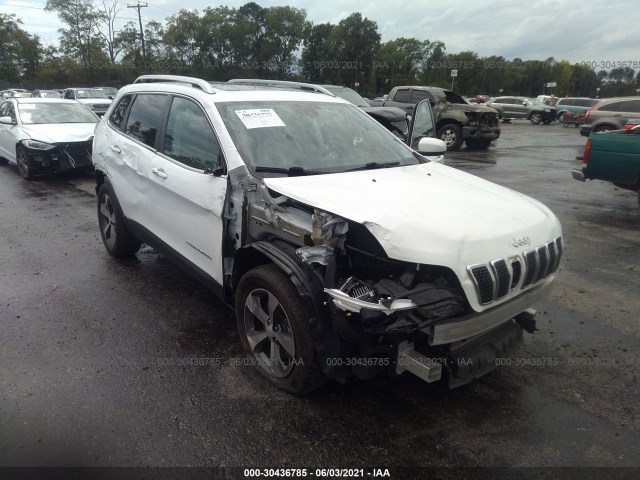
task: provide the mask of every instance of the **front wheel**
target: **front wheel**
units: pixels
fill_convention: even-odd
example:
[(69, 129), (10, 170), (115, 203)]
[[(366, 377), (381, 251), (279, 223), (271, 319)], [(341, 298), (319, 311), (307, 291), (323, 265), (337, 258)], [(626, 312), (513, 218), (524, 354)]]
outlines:
[(18, 147), (16, 151), (16, 160), (18, 171), (20, 175), (23, 179), (28, 181), (33, 179), (33, 162), (29, 157), (26, 149), (22, 147)]
[(459, 150), (462, 144), (462, 131), (459, 125), (452, 124), (445, 125), (439, 130), (437, 135), (439, 139), (445, 142), (448, 151), (455, 151)]
[(108, 252), (113, 256), (118, 258), (131, 256), (139, 250), (141, 243), (129, 230), (125, 222), (124, 216), (115, 200), (115, 195), (110, 187), (107, 183), (103, 183), (98, 190), (98, 200), (97, 205), (99, 226), (103, 242)]
[(272, 384), (287, 391), (298, 395), (308, 393), (320, 386), (326, 380), (319, 366), (308, 321), (309, 315), (299, 294), (289, 278), (272, 263), (256, 267), (243, 276), (239, 283), (235, 297), (235, 309), (237, 328), (244, 349), (251, 357), (254, 368)]
[(543, 118), (542, 114), (538, 112), (535, 112), (530, 115), (530, 120), (532, 124), (537, 125), (541, 123), (543, 119)]

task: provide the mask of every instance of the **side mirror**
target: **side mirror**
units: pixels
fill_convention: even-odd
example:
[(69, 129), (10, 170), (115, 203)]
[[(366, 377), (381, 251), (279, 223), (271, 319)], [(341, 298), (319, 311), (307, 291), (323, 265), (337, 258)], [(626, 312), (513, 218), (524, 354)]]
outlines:
[(525, 106), (529, 105), (528, 104), (528, 102), (527, 101), (523, 101), (522, 105)]
[(15, 125), (15, 123), (11, 117), (9, 116), (2, 116), (4, 117), (0, 117), (0, 124), (13, 125)]
[(419, 140), (417, 151), (421, 154), (427, 156), (434, 156), (443, 155), (447, 152), (447, 147), (445, 142), (439, 139), (427, 137), (424, 137)]

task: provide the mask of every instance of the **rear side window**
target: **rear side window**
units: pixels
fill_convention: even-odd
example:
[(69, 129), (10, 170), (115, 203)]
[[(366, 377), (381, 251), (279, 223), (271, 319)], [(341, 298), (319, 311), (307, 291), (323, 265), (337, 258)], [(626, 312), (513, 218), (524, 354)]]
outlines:
[(618, 103), (618, 107), (620, 112), (627, 112), (640, 113), (640, 100), (626, 100)]
[(109, 118), (109, 121), (116, 129), (121, 130), (123, 121), (126, 114), (128, 108), (131, 102), (132, 96), (127, 94), (126, 96), (122, 97), (114, 109)]
[(405, 103), (409, 103), (410, 101), (410, 93), (409, 89), (402, 89), (397, 91), (394, 97), (393, 101), (398, 102)]
[(607, 104), (603, 105), (598, 108), (598, 111), (612, 112), (616, 112), (620, 111), (620, 103), (622, 102), (614, 102)]
[(426, 91), (418, 90), (413, 90), (411, 94), (411, 103), (418, 103), (422, 100), (427, 99), (432, 100), (433, 96), (427, 92)]
[(590, 107), (596, 104), (598, 100), (586, 99), (576, 99), (574, 103), (578, 106), (585, 107)]
[(154, 94), (139, 94), (135, 98), (128, 117), (124, 133), (129, 136), (153, 148), (155, 144), (157, 133), (163, 120), (170, 97), (166, 95)]

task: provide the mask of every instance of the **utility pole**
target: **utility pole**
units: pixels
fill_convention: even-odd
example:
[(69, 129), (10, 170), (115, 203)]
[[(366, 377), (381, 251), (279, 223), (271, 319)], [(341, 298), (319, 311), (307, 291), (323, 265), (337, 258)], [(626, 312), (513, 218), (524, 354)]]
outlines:
[(141, 4), (139, 0), (138, 1), (137, 5), (131, 5), (127, 4), (127, 8), (133, 8), (137, 9), (138, 13), (140, 33), (141, 37), (142, 49), (143, 67), (143, 71), (145, 74), (147, 69), (146, 66), (146, 53), (144, 35), (141, 18), (141, 8), (149, 7), (147, 3)]

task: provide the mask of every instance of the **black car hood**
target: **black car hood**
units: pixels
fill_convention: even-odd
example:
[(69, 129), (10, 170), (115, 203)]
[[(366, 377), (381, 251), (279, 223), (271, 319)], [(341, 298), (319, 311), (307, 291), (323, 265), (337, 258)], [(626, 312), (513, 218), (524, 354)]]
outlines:
[(360, 107), (362, 110), (377, 120), (385, 120), (388, 122), (394, 122), (398, 121), (405, 120), (407, 113), (402, 109), (398, 107)]

